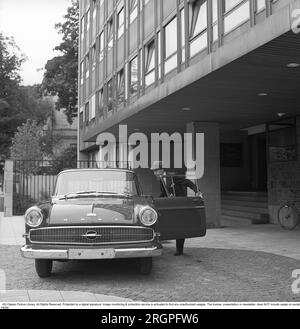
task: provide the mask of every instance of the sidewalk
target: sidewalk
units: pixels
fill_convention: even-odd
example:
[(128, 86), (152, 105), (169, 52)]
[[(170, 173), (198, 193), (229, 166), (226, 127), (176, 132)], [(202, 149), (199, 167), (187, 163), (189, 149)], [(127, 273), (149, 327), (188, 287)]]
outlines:
[(223, 249), (227, 249), (264, 252), (300, 260), (300, 227), (293, 231), (287, 231), (276, 225), (250, 225), (248, 226), (239, 227), (235, 226), (208, 230), (206, 238), (200, 238), (187, 240), (186, 247), (201, 248)]
[(112, 303), (129, 302), (133, 302), (132, 300), (128, 299), (111, 296), (82, 292), (72, 291), (64, 291), (36, 290), (32, 291), (20, 290), (12, 290), (5, 293), (0, 293), (0, 303), (27, 303), (31, 302), (36, 303), (96, 303), (103, 303), (107, 302)]

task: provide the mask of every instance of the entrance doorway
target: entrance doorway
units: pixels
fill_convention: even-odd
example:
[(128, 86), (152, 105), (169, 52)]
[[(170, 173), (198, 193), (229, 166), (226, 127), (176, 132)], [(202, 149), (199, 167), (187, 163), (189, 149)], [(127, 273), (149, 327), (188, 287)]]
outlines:
[(260, 134), (250, 135), (248, 140), (249, 146), (249, 152), (250, 174), (249, 172), (250, 178), (250, 190), (255, 191), (267, 191), (268, 174), (267, 173), (267, 137), (265, 132)]

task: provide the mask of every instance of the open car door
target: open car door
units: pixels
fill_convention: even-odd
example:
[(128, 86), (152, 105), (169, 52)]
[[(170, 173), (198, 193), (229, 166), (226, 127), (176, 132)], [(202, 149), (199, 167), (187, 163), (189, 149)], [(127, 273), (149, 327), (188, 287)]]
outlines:
[[(193, 193), (195, 196), (186, 196), (176, 195), (177, 190), (174, 186), (174, 182), (176, 183), (173, 177), (162, 177), (158, 179), (151, 170), (143, 169), (136, 172), (144, 194), (151, 195), (154, 199), (155, 206), (159, 216), (159, 231), (161, 235), (161, 240), (169, 240), (189, 238), (202, 237), (206, 235), (206, 218), (204, 201), (200, 194)], [(168, 185), (166, 181), (172, 182), (173, 183)], [(195, 184), (197, 189), (197, 184)]]

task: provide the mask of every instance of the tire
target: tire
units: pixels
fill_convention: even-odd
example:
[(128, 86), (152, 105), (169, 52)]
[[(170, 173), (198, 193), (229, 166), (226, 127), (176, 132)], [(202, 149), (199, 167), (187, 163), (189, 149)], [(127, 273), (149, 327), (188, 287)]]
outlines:
[(35, 262), (35, 268), (37, 273), (40, 278), (46, 278), (51, 276), (52, 272), (53, 261), (52, 260), (36, 259)]
[(294, 230), (297, 226), (298, 225), (300, 220), (298, 211), (297, 210), (294, 205), (291, 205), (288, 204), (281, 206), (278, 211), (278, 221), (281, 227), (286, 230)]
[(149, 258), (144, 258), (138, 259), (138, 270), (139, 274), (144, 275), (150, 275), (152, 271), (152, 258), (148, 257)]

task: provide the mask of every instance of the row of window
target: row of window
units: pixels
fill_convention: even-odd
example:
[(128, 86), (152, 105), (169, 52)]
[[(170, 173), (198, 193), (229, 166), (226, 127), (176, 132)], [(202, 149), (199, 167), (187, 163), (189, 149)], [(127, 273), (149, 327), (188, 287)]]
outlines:
[[(208, 43), (207, 25), (208, 21), (208, 8), (206, 0), (191, 0), (189, 8), (190, 24), (189, 32), (190, 58), (208, 47)], [(113, 15), (106, 26), (106, 30), (103, 30), (100, 34), (97, 41), (92, 47), (81, 63), (80, 78), (81, 86), (84, 82), (84, 79), (88, 79), (90, 75), (90, 70), (94, 71), (96, 69), (97, 57), (102, 63), (105, 53), (109, 52), (114, 46), (114, 20)], [(250, 16), (250, 11), (249, 0), (224, 0), (224, 33), (227, 33), (242, 23), (248, 20)], [(164, 27), (164, 73), (166, 74), (177, 67), (178, 63), (176, 54), (178, 49), (177, 38), (176, 38), (178, 30), (177, 16)], [(160, 35), (158, 35), (158, 41), (156, 47), (154, 40), (146, 47), (146, 57), (145, 73), (151, 73), (147, 80), (154, 82), (155, 48), (160, 48)], [(183, 8), (180, 13), (181, 27), (181, 43), (180, 47), (182, 51), (181, 55), (182, 63), (184, 63), (186, 54), (186, 43), (185, 18), (186, 14)], [(218, 40), (218, 0), (212, 0), (212, 9), (213, 37), (214, 42)], [(117, 38), (119, 38), (124, 34), (125, 26), (125, 15), (124, 6), (117, 12)], [(137, 0), (130, 0), (130, 21), (136, 19), (137, 15)], [(256, 0), (256, 12), (265, 8), (266, 0)], [(86, 16), (87, 24), (86, 31), (89, 27), (89, 10)], [(105, 40), (105, 31), (106, 32), (106, 43)]]
[[(189, 0), (189, 17), (190, 27), (187, 35), (185, 28), (186, 12), (183, 8), (178, 16), (173, 17), (163, 28), (163, 36), (160, 31), (123, 67), (113, 78), (109, 80), (99, 92), (95, 96), (97, 100), (91, 103), (97, 104), (96, 109), (91, 108), (91, 104), (86, 106), (84, 121), (88, 121), (94, 118), (97, 112), (99, 117), (103, 116), (104, 112), (104, 104), (108, 113), (116, 108), (129, 98), (137, 94), (139, 86), (149, 87), (161, 78), (162, 74), (167, 74), (175, 69), (186, 60), (186, 36), (190, 37), (188, 41), (190, 57), (194, 56), (207, 48), (208, 44), (207, 26), (208, 20), (208, 11), (207, 0)], [(112, 18), (107, 25), (107, 42), (105, 47), (104, 31), (99, 35), (98, 52), (95, 44), (87, 55), (81, 65), (80, 74), (81, 76), (80, 81), (81, 85), (90, 77), (90, 70), (95, 71), (98, 56), (100, 62), (102, 62), (106, 53), (105, 48), (109, 51), (113, 46), (114, 42), (113, 23)], [(250, 15), (250, 11), (249, 0), (224, 0), (224, 26), (228, 29), (232, 29), (249, 19)], [(213, 40), (218, 41), (218, 0), (212, 0), (212, 6)], [(118, 13), (118, 35), (124, 34), (124, 8), (121, 8)], [(131, 19), (135, 19), (137, 15), (137, 0), (130, 2), (130, 9)], [(256, 0), (256, 12), (265, 9), (266, 0)], [(181, 45), (178, 45), (178, 32), (179, 32)], [(236, 17), (236, 12), (240, 13), (239, 17)], [(177, 24), (179, 19), (182, 24)], [(177, 31), (179, 26), (181, 31)], [(177, 52), (180, 48), (180, 54)], [(161, 39), (163, 37), (163, 44)], [(242, 11), (243, 15), (239, 12)]]

